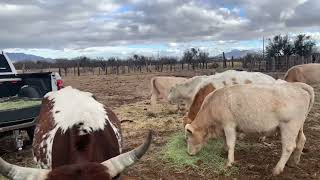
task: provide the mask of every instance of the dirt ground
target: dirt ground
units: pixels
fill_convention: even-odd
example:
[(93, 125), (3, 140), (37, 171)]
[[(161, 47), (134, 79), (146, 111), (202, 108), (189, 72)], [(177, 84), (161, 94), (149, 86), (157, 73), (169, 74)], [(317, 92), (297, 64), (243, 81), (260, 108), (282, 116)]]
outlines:
[[(164, 103), (158, 105), (155, 113), (150, 113), (150, 81), (152, 77), (160, 74), (149, 74), (140, 74), (100, 76), (87, 76), (73, 77), (75, 76), (64, 77), (65, 85), (70, 85), (81, 90), (88, 91), (94, 93), (99, 101), (114, 110), (120, 120), (129, 120), (122, 123), (122, 127), (124, 139), (124, 151), (130, 150), (142, 143), (148, 130), (151, 129), (155, 131), (154, 141), (151, 148), (141, 161), (128, 169), (125, 174), (143, 179), (162, 179), (175, 180), (181, 179), (185, 180), (192, 179), (320, 179), (320, 85), (315, 87), (316, 93), (316, 101), (313, 108), (306, 121), (304, 130), (307, 140), (300, 164), (295, 168), (285, 167), (284, 171), (279, 177), (273, 177), (271, 174), (273, 168), (276, 164), (280, 157), (281, 149), (280, 139), (279, 135), (267, 138), (266, 143), (261, 143), (256, 136), (243, 138), (242, 143), (251, 144), (246, 148), (236, 149), (235, 153), (236, 165), (239, 169), (239, 172), (230, 176), (212, 173), (195, 168), (187, 168), (183, 170), (172, 168), (165, 162), (161, 161), (159, 157), (159, 153), (161, 149), (171, 135), (182, 130), (182, 114), (178, 113), (175, 108)], [(0, 155), (5, 159), (12, 163), (25, 166), (34, 166), (30, 146), (20, 153), (8, 152)], [(209, 72), (189, 72), (185, 73), (176, 73), (171, 75), (189, 76), (211, 73)], [(9, 149), (1, 146), (8, 143), (0, 143), (0, 149)], [(167, 73), (161, 75), (169, 75)]]

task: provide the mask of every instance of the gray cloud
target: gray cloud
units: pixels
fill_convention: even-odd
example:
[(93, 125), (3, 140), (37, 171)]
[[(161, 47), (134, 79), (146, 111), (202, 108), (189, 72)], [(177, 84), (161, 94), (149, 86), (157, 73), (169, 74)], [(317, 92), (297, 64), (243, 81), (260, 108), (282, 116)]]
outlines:
[(275, 2), (267, 0), (242, 0), (236, 1), (228, 0), (215, 2), (207, 0), (156, 0), (152, 1), (136, 0), (63, 0), (5, 0), (0, 2), (0, 48), (47, 48), (54, 49), (73, 48), (77, 49), (102, 46), (113, 46), (140, 43), (159, 43), (184, 42), (206, 40), (216, 41), (223, 40), (250, 40), (272, 35), (277, 33), (298, 32), (309, 28), (318, 29), (320, 25), (320, 18), (317, 14), (320, 9), (320, 2), (316, 0), (279, 0)]

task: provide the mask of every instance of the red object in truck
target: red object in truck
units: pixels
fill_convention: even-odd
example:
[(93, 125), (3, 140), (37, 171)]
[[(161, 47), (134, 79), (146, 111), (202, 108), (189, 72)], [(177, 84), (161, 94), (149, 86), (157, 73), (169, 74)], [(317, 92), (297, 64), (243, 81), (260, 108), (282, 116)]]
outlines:
[(58, 79), (57, 82), (57, 89), (59, 90), (63, 88), (64, 87), (63, 84), (63, 80), (62, 79)]

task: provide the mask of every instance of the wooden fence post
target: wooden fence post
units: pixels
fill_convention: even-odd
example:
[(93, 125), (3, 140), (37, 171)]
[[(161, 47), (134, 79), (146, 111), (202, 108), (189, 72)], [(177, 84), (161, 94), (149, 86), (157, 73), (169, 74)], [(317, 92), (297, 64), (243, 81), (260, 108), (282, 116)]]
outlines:
[(231, 64), (232, 68), (234, 68), (234, 57), (232, 55)]
[(68, 67), (67, 69), (65, 66), (64, 70), (65, 72), (65, 76), (67, 76)]
[(22, 73), (25, 73), (25, 63), (23, 63), (22, 68)]
[(79, 77), (80, 75), (80, 66), (79, 68), (80, 65), (78, 61), (77, 66), (77, 73)]
[(223, 51), (223, 68), (227, 68), (226, 58), (225, 57), (225, 53)]
[(274, 57), (272, 59), (272, 71), (274, 72), (276, 68), (276, 61)]

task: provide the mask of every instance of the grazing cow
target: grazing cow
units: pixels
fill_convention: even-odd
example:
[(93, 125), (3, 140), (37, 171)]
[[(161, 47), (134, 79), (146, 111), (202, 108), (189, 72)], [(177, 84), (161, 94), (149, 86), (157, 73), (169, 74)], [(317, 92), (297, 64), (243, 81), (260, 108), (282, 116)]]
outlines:
[(206, 96), (210, 93), (218, 89), (228, 86), (232, 86), (238, 84), (252, 84), (250, 83), (257, 84), (262, 83), (267, 84), (271, 83), (272, 84), (276, 82), (276, 80), (270, 76), (259, 72), (253, 72), (239, 71), (230, 70), (211, 76), (201, 83), (197, 89), (198, 89), (194, 97), (191, 105), (188, 112), (187, 116), (183, 118), (183, 126), (192, 122), (196, 116)]
[(291, 67), (286, 73), (283, 79), (289, 82), (302, 82), (311, 85), (315, 84), (320, 83), (320, 65), (319, 63), (316, 63), (312, 64), (304, 64)]
[[(276, 83), (274, 84), (260, 84), (238, 85), (223, 88), (211, 93), (206, 97), (200, 110), (195, 119), (192, 123), (185, 126), (187, 138), (187, 150), (190, 155), (194, 155), (198, 153), (206, 142), (211, 138), (224, 137), (225, 141), (225, 147), (228, 152), (228, 157), (227, 166), (231, 166), (234, 161), (234, 150), (236, 139), (237, 131), (247, 133), (255, 132), (260, 133), (266, 132), (271, 133), (278, 128), (280, 129), (282, 146), (282, 153), (279, 161), (274, 169), (273, 174), (277, 175), (282, 172), (287, 161), (291, 165), (298, 164), (306, 139), (303, 133), (303, 128), (304, 122), (314, 103), (314, 92), (312, 87), (303, 83)], [(288, 160), (291, 155), (291, 159)]]
[(109, 109), (104, 107), (104, 105), (96, 101), (91, 93), (80, 91), (71, 87), (67, 87), (60, 90), (46, 94), (43, 100), (34, 136), (33, 149), (35, 160), (41, 168), (49, 169), (58, 167), (64, 165), (87, 162), (102, 162), (113, 157), (118, 156), (121, 152), (122, 139), (121, 137), (120, 122), (114, 113)]
[[(150, 131), (147, 139), (144, 144), (141, 145), (135, 149), (123, 154), (117, 156), (103, 162), (101, 164), (96, 162), (87, 162), (76, 164), (66, 165), (62, 166), (49, 170), (31, 168), (21, 167), (14, 165), (8, 163), (1, 158), (0, 159), (0, 174), (1, 174), (10, 179), (17, 180), (111, 180), (116, 177), (126, 168), (139, 160), (147, 150), (151, 143), (152, 136)], [(129, 177), (125, 178), (121, 177), (120, 179), (129, 180)], [(64, 149), (64, 146), (60, 147)], [(103, 139), (101, 139), (102, 144)], [(67, 154), (64, 156), (68, 156)]]
[(155, 77), (151, 79), (151, 104), (153, 108), (156, 104), (157, 99), (160, 98), (165, 99), (163, 100), (168, 101), (168, 94), (171, 87), (177, 84), (179, 84), (187, 80), (187, 78), (179, 77), (171, 77), (162, 76), (158, 77)]
[(188, 107), (189, 107), (192, 101), (193, 95), (196, 93), (198, 85), (200, 84), (210, 76), (195, 76), (187, 80), (182, 83), (177, 84), (172, 87), (171, 87), (170, 91), (168, 95), (168, 99), (171, 104), (176, 104), (180, 102), (180, 101), (184, 101), (187, 106)]

